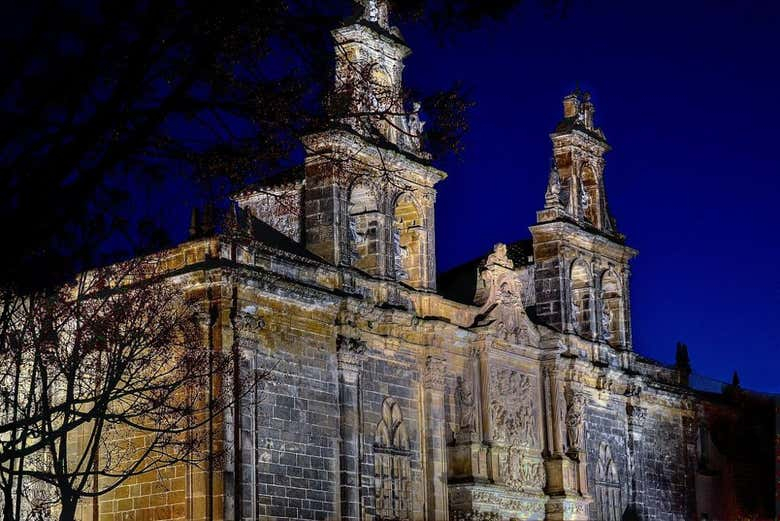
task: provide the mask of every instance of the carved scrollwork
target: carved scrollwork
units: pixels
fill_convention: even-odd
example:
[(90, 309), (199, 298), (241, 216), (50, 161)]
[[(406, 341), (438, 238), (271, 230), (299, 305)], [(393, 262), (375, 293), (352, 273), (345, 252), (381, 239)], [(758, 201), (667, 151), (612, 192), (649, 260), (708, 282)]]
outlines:
[(496, 512), (467, 512), (456, 510), (451, 513), (450, 519), (454, 521), (501, 521), (501, 516)]
[(242, 312), (237, 312), (235, 319), (235, 325), (238, 330), (243, 333), (255, 333), (265, 328), (265, 323), (264, 319), (251, 312)]

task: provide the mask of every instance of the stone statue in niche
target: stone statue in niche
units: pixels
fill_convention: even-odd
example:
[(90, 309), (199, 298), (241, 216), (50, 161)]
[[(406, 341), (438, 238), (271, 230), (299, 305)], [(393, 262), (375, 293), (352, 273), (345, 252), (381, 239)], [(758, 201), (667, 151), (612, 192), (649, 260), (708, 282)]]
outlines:
[(612, 331), (611, 331), (613, 315), (611, 310), (605, 301), (606, 293), (602, 290), (600, 297), (601, 303), (601, 338), (606, 341), (612, 339)]
[(500, 443), (518, 447), (537, 447), (536, 420), (536, 412), (534, 406), (534, 386), (530, 376), (523, 374), (516, 370), (504, 368), (499, 370), (494, 368), (491, 372), (491, 380), (492, 386), (490, 404), (492, 435), (494, 441)]
[(475, 399), (473, 386), (471, 382), (471, 378), (466, 378), (458, 376), (457, 381), (455, 395), (456, 405), (458, 417), (459, 437), (468, 437), (476, 430), (475, 413)]
[(582, 392), (577, 392), (567, 388), (566, 395), (567, 408), (565, 420), (568, 446), (571, 451), (581, 451), (583, 448), (585, 413), (585, 409), (587, 402), (587, 395)]
[(577, 302), (576, 296), (572, 293), (570, 296), (570, 324), (571, 328), (575, 333), (579, 333), (579, 320), (580, 308)]
[(591, 202), (591, 198), (585, 186), (581, 186), (580, 199), (581, 206), (583, 214), (583, 217), (587, 217), (586, 213), (590, 206)]
[(393, 246), (394, 256), (395, 272), (396, 278), (400, 280), (408, 278), (408, 273), (405, 268), (405, 262), (408, 255), (407, 247), (402, 246), (399, 225), (396, 225), (393, 229)]
[(355, 262), (359, 260), (358, 247), (360, 245), (364, 242), (365, 239), (363, 234), (360, 234), (357, 228), (357, 223), (355, 217), (350, 217), (349, 220), (350, 251), (352, 262)]

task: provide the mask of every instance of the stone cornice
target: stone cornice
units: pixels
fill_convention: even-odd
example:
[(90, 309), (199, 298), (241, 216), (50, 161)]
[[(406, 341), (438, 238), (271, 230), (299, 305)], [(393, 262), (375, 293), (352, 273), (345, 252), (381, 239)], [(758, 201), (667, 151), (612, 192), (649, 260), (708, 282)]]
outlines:
[(341, 128), (336, 128), (305, 136), (301, 139), (307, 151), (306, 165), (310, 165), (330, 161), (338, 161), (339, 157), (352, 157), (365, 164), (367, 168), (375, 168), (378, 174), (388, 171), (406, 182), (423, 186), (431, 187), (447, 177), (446, 173), (430, 165), (423, 162), (417, 157), (410, 153), (403, 152), (388, 143), (374, 143), (351, 131)]

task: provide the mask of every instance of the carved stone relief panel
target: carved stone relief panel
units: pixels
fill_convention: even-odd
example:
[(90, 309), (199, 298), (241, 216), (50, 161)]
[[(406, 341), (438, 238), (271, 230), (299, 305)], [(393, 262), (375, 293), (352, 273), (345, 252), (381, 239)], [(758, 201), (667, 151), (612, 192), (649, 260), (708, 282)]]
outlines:
[(499, 459), (501, 467), (500, 472), (506, 486), (512, 490), (523, 491), (529, 491), (540, 490), (545, 486), (546, 476), (542, 459), (531, 455), (526, 449), (510, 447)]
[(507, 446), (522, 447), (539, 447), (536, 417), (537, 411), (535, 406), (537, 390), (531, 377), (515, 369), (492, 367), (490, 373), (490, 417), (493, 441)]

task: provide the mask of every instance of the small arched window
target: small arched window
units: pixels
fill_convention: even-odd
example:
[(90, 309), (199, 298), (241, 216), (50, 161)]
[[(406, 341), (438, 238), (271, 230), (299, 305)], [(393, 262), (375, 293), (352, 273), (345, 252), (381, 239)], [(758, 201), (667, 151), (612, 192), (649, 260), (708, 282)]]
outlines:
[(394, 399), (387, 397), (382, 404), (382, 417), (375, 429), (374, 442), (374, 453), (375, 497), (376, 519), (381, 520), (392, 520), (402, 521), (410, 519), (411, 468), (410, 464), (411, 454), (408, 436), (400, 407)]
[(392, 242), (393, 248), (393, 262), (396, 279), (401, 280), (414, 287), (422, 287), (425, 283), (423, 265), (424, 247), (423, 243), (424, 239), (423, 216), (410, 194), (404, 193), (397, 199), (394, 211), (393, 238)]
[(600, 215), (600, 192), (598, 183), (595, 175), (593, 171), (589, 166), (585, 166), (581, 172), (581, 189), (580, 198), (583, 215), (585, 220), (597, 227), (601, 228)]
[(361, 183), (356, 183), (350, 191), (348, 211), (348, 223), (349, 245), (351, 261), (351, 265), (373, 275), (377, 275), (379, 270), (378, 231), (380, 219), (376, 197), (369, 187)]
[(569, 321), (572, 328), (575, 332), (583, 336), (590, 336), (592, 332), (591, 320), (592, 312), (592, 279), (590, 270), (586, 262), (581, 259), (577, 259), (572, 265), (570, 276)]
[(602, 275), (601, 283), (600, 304), (600, 321), (599, 327), (601, 339), (612, 345), (621, 346), (625, 344), (624, 333), (624, 301), (620, 281), (616, 273), (611, 268)]

